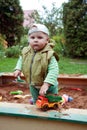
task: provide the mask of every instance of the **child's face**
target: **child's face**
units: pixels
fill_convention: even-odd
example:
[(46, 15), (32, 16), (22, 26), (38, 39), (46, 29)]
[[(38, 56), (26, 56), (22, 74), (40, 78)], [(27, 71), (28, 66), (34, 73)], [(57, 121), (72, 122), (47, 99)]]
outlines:
[(49, 39), (48, 35), (44, 34), (46, 33), (40, 32), (35, 32), (31, 34), (30, 33), (29, 40), (29, 44), (33, 49), (37, 51), (42, 50), (49, 41)]

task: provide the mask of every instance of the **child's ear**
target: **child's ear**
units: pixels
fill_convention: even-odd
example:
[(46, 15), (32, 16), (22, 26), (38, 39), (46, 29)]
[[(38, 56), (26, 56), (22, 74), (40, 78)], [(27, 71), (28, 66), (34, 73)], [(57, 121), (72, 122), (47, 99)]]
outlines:
[(50, 42), (50, 38), (47, 39), (48, 43)]

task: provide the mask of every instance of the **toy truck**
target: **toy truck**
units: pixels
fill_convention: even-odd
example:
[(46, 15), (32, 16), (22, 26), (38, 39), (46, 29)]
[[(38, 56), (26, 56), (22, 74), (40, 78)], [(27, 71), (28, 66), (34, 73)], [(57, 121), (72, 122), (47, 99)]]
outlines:
[(38, 108), (39, 108), (44, 111), (46, 111), (51, 108), (55, 109), (55, 110), (59, 108), (60, 109), (62, 105), (66, 103), (67, 102), (69, 102), (73, 100), (73, 98), (65, 94), (63, 94), (63, 96), (54, 95), (48, 94), (50, 95), (42, 96), (38, 96), (38, 98), (36, 102), (37, 109)]
[(60, 106), (62, 101), (62, 97), (54, 95), (48, 95), (44, 96), (38, 96), (38, 98), (36, 102), (37, 109), (38, 108), (39, 108), (44, 111), (46, 111), (51, 108), (56, 109), (58, 109)]

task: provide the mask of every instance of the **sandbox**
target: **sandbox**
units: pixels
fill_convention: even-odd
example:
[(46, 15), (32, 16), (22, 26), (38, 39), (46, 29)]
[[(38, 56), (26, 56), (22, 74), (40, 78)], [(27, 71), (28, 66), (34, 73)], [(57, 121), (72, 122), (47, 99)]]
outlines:
[[(26, 101), (22, 103), (21, 99), (13, 100), (13, 98), (12, 97), (13, 102), (10, 101), (10, 99), (6, 100), (4, 96), (3, 97), (1, 101), (0, 102), (0, 126), (1, 130), (9, 130), (11, 129), (16, 130), (14, 129), (22, 130), (30, 130), (28, 129), (35, 130), (54, 130), (58, 129), (63, 130), (65, 129), (70, 130), (75, 130), (79, 129), (86, 130), (87, 128), (87, 111), (86, 107), (82, 107), (84, 106), (84, 104), (87, 104), (86, 99), (83, 105), (82, 103), (79, 107), (75, 108), (71, 105), (71, 108), (69, 102), (61, 111), (55, 110), (50, 110), (46, 112), (44, 112), (40, 110), (37, 109), (35, 105), (30, 105), (28, 102), (28, 98), (31, 96), (26, 90), (24, 94), (28, 96), (29, 97), (25, 98)], [(86, 91), (87, 89), (87, 75), (68, 75), (61, 74), (58, 78), (59, 84), (59, 88), (60, 94), (65, 91), (62, 89), (65, 89), (73, 92), (74, 94), (73, 95), (69, 95), (71, 96), (75, 95), (75, 93), (80, 93), (82, 90), (82, 96), (86, 98), (87, 94), (84, 90)], [(10, 73), (2, 73), (0, 76), (0, 86), (5, 87), (6, 85), (10, 85), (12, 89), (12, 85), (16, 84), (19, 90), (21, 87), (22, 89), (25, 87), (27, 91), (29, 89), (26, 83), (15, 83), (15, 77)], [(4, 95), (6, 94), (5, 90), (4, 89), (3, 94)], [(24, 76), (20, 77), (24, 80)], [(76, 99), (72, 101), (75, 102), (76, 100)], [(1, 89), (0, 91), (1, 93)], [(66, 90), (65, 92), (67, 92)], [(80, 97), (79, 99), (81, 99)], [(70, 103), (72, 104), (74, 103)], [(78, 101), (77, 102), (78, 104)]]

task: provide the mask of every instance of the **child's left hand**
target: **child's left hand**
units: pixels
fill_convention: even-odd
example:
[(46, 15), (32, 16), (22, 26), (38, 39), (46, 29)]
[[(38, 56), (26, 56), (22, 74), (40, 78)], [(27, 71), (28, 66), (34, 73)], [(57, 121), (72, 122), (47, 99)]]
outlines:
[(39, 92), (40, 95), (44, 96), (46, 93), (50, 85), (51, 84), (45, 83), (41, 86), (41, 88)]

